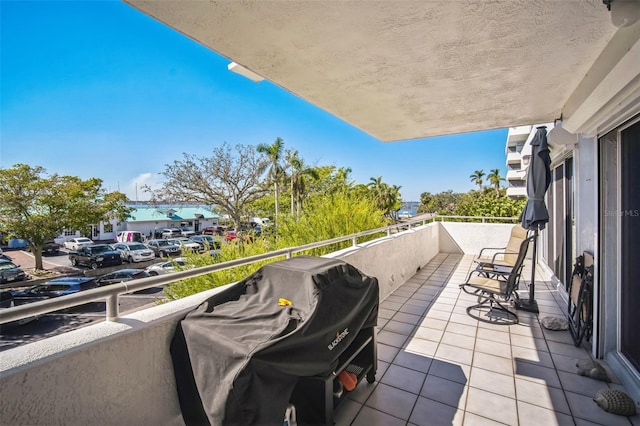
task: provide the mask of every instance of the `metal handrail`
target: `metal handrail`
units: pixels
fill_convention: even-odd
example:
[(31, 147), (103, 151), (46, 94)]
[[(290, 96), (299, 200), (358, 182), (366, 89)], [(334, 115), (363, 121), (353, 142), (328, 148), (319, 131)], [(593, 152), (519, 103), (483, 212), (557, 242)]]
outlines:
[[(371, 230), (363, 231), (353, 234), (294, 247), (281, 249), (262, 254), (182, 271), (178, 271), (167, 274), (114, 284), (69, 295), (2, 309), (0, 313), (0, 324), (3, 324), (85, 304), (92, 302), (106, 300), (106, 321), (116, 321), (120, 315), (118, 301), (120, 295), (203, 275), (273, 258), (284, 257), (289, 258), (295, 253), (351, 240), (353, 247), (357, 246), (357, 238), (378, 233), (386, 233), (389, 237), (392, 231), (424, 225), (428, 222), (435, 222), (439, 216), (435, 215), (431, 217), (413, 220)], [(468, 218), (479, 219), (479, 217), (447, 216), (451, 218)]]
[(494, 220), (508, 222), (518, 221), (520, 219), (516, 217), (498, 217), (476, 216), (467, 216), (445, 215), (437, 215), (433, 217), (434, 221), (438, 221), (438, 218), (440, 222), (444, 222), (448, 219), (481, 219), (481, 223), (486, 223), (487, 220)]
[(0, 324), (2, 324), (77, 306), (96, 301), (106, 300), (106, 321), (115, 321), (119, 316), (118, 297), (123, 294), (141, 290), (207, 274), (278, 257), (290, 258), (293, 254), (304, 251), (350, 240), (355, 247), (359, 237), (386, 232), (388, 236), (392, 230), (418, 224), (426, 224), (428, 219), (421, 219), (408, 222), (397, 224), (322, 241), (289, 248), (281, 249), (262, 254), (182, 271), (177, 271), (170, 274), (139, 279), (132, 281), (113, 284), (104, 287), (88, 290), (65, 296), (26, 304), (0, 310)]

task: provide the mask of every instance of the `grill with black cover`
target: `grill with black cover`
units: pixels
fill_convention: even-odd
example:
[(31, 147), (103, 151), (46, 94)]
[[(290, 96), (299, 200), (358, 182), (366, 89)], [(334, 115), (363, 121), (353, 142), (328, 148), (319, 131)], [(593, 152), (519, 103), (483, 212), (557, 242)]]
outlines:
[[(378, 283), (376, 278), (367, 276), (348, 263), (340, 260), (306, 256), (300, 256), (264, 266), (248, 277), (205, 301), (179, 322), (171, 344), (171, 351), (179, 399), (186, 425), (282, 425), (283, 417), (299, 378), (315, 376), (330, 377), (338, 365), (340, 356), (356, 338), (361, 330), (375, 328), (378, 311)], [(375, 375), (375, 359), (371, 367)]]

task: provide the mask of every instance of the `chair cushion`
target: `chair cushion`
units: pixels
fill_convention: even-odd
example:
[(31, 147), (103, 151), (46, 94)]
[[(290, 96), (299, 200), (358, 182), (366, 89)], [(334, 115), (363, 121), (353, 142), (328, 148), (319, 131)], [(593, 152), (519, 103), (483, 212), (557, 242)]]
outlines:
[(505, 281), (479, 276), (473, 276), (464, 284), (470, 287), (479, 289), (489, 293), (496, 294), (505, 294), (507, 289), (507, 282)]

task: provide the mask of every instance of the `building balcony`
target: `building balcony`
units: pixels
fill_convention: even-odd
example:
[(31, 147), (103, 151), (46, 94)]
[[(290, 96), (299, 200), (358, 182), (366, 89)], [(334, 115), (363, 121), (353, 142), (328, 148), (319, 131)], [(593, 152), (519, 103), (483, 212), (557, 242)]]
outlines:
[(506, 195), (509, 197), (514, 198), (522, 198), (527, 196), (527, 190), (525, 186), (521, 187), (508, 187), (506, 191)]
[[(591, 400), (599, 389), (621, 388), (620, 381), (610, 373), (613, 382), (609, 384), (578, 375), (575, 366), (577, 360), (591, 357), (586, 346), (575, 348), (568, 331), (549, 331), (540, 326), (539, 319), (547, 315), (564, 316), (566, 304), (542, 266), (536, 269), (535, 285), (540, 314), (518, 311), (519, 325), (486, 324), (469, 317), (464, 310), (476, 300), (459, 289), (472, 265), (473, 256), (484, 246), (498, 247), (506, 245), (512, 225), (450, 222), (432, 222), (346, 249), (329, 255), (347, 261), (365, 273), (378, 278), (381, 297), (377, 330), (378, 369), (375, 383), (361, 382), (339, 406), (335, 414), (336, 425), (533, 424), (638, 424), (638, 416), (631, 419), (604, 412)], [(0, 357), (0, 424), (76, 424), (183, 425), (168, 347), (177, 323), (186, 314), (223, 287), (119, 317), (117, 321), (95, 324), (47, 339), (4, 351)], [(529, 284), (531, 259), (527, 259), (521, 283), (522, 290)]]
[(521, 159), (522, 157), (521, 153), (515, 152), (511, 152), (507, 153), (507, 161), (506, 159), (507, 164), (521, 164)]
[(522, 181), (526, 179), (526, 170), (508, 170), (506, 176), (507, 181), (514, 181), (512, 180)]

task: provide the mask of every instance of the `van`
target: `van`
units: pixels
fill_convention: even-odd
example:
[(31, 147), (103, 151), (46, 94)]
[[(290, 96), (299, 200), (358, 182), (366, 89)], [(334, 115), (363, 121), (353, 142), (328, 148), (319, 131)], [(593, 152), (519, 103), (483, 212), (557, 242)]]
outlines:
[(262, 218), (258, 217), (253, 217), (251, 220), (251, 222), (261, 226), (267, 226), (271, 225), (271, 222), (269, 218), (263, 217)]
[(115, 242), (135, 242), (144, 243), (146, 239), (142, 232), (138, 231), (121, 231), (117, 233), (115, 238)]

